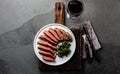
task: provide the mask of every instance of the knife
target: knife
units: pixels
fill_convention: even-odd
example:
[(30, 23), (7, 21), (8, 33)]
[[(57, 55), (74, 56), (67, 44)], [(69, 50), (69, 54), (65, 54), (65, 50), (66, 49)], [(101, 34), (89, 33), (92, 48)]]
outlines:
[(85, 35), (86, 33), (86, 37), (89, 43), (92, 50), (92, 54), (95, 59), (96, 59), (96, 61), (100, 63), (101, 62), (100, 57), (97, 53), (94, 47), (92, 40), (91, 40), (87, 29), (83, 24), (83, 28)]

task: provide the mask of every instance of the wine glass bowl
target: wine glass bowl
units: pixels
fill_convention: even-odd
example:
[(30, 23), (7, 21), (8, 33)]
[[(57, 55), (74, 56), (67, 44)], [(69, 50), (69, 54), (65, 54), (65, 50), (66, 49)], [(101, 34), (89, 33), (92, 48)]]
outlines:
[(67, 18), (71, 20), (73, 22), (77, 22), (75, 21), (79, 20), (80, 16), (83, 12), (84, 8), (83, 1), (79, 0), (67, 0), (66, 5)]

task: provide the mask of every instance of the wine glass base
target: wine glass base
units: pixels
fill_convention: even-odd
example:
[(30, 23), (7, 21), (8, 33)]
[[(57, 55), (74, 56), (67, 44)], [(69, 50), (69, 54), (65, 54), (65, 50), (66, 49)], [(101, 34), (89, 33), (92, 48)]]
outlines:
[(66, 15), (68, 20), (72, 22), (76, 22), (79, 21), (80, 17), (75, 17), (71, 16), (67, 13)]

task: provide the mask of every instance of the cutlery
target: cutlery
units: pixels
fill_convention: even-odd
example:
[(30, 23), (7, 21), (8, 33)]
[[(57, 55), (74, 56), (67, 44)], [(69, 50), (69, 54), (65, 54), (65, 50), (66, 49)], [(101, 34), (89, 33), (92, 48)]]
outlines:
[(86, 35), (83, 31), (83, 35), (82, 36), (84, 41), (84, 45), (87, 57), (88, 62), (91, 63), (92, 63), (92, 56), (91, 58), (89, 47), (86, 39)]
[(90, 38), (89, 33), (86, 27), (83, 25), (83, 30), (86, 35), (86, 37), (89, 43), (92, 50), (92, 54), (96, 61), (100, 63), (101, 62), (100, 57), (97, 53), (94, 47), (92, 40)]

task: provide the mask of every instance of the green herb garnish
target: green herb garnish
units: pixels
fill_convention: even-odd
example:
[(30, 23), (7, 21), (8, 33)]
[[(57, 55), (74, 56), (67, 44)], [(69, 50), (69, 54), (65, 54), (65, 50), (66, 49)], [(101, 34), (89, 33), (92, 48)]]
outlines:
[(57, 50), (56, 53), (59, 57), (63, 58), (61, 57), (66, 56), (67, 58), (68, 54), (72, 51), (69, 49), (71, 45), (70, 42), (68, 42), (64, 41), (66, 42), (62, 42), (57, 46)]

